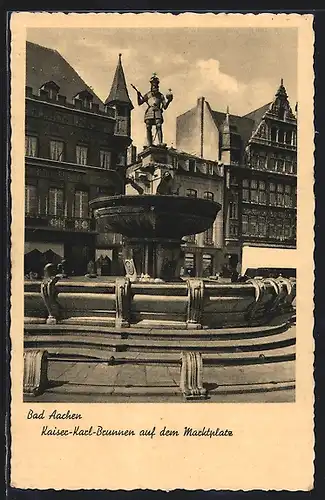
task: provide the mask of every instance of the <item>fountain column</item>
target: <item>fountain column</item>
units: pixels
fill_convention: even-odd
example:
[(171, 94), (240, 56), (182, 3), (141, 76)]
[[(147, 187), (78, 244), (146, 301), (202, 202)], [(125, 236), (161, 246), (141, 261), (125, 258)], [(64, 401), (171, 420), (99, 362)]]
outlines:
[(180, 281), (180, 271), (184, 261), (184, 254), (181, 246), (183, 237), (192, 234), (203, 232), (211, 227), (221, 206), (213, 201), (204, 199), (195, 199), (178, 195), (175, 178), (175, 169), (172, 161), (173, 157), (166, 146), (149, 146), (138, 155), (138, 160), (126, 170), (126, 194), (109, 197), (101, 197), (91, 201), (90, 205), (94, 210), (94, 215), (98, 222), (98, 230), (119, 233), (123, 235), (123, 249), (122, 254), (127, 277), (132, 281)]

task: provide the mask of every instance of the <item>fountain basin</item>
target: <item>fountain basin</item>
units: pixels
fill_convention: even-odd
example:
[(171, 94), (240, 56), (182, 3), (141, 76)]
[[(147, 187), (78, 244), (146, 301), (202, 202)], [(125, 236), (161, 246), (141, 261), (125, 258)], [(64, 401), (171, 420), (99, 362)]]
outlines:
[(203, 232), (211, 226), (221, 208), (219, 203), (204, 199), (167, 195), (143, 195), (129, 196), (119, 195), (113, 197), (107, 196), (94, 199), (90, 202), (90, 206), (94, 211), (94, 216), (99, 220), (99, 224), (103, 224), (106, 231), (110, 231), (120, 233), (129, 238), (164, 238), (178, 240), (187, 235)]

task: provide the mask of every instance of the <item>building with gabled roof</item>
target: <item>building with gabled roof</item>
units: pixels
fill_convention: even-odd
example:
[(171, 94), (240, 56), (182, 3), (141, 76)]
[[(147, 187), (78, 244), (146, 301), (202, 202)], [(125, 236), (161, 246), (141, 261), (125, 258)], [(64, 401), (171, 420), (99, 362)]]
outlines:
[(79, 275), (87, 272), (88, 262), (101, 259), (110, 274), (121, 274), (118, 258), (121, 237), (106, 232), (99, 227), (89, 210), (88, 202), (101, 194), (113, 195), (124, 193), (127, 149), (131, 143), (131, 111), (133, 107), (129, 98), (121, 60), (119, 55), (115, 75), (105, 103), (101, 101), (95, 92), (57, 51), (27, 41), (26, 48), (26, 74), (25, 187), (25, 271), (41, 272), (50, 255), (55, 262), (64, 259), (69, 272)]
[(246, 245), (256, 245), (280, 248), (295, 248), (296, 242), (297, 148), (297, 118), (290, 106), (286, 90), (282, 81), (272, 101), (243, 116), (232, 115), (227, 107), (226, 112), (214, 111), (204, 97), (199, 98), (196, 107), (177, 117), (176, 140), (176, 147), (206, 159), (217, 161), (224, 166), (224, 252), (226, 264), (233, 268), (241, 262), (242, 248)]

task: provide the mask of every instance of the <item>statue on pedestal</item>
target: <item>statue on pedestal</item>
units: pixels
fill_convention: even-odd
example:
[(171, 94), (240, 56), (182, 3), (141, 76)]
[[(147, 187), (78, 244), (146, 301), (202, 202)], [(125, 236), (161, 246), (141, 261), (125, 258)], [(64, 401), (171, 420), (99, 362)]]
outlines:
[[(150, 80), (151, 90), (144, 95), (143, 96), (133, 84), (132, 87), (136, 90), (137, 94), (138, 105), (140, 106), (145, 103), (147, 104), (147, 109), (144, 116), (144, 121), (146, 125), (147, 137), (147, 146), (153, 145), (153, 142), (157, 135), (158, 145), (163, 145), (163, 134), (162, 130), (163, 118), (163, 111), (166, 110), (173, 99), (173, 95), (170, 88), (166, 98), (159, 90), (159, 79), (155, 73)], [(152, 131), (152, 127), (155, 126), (156, 130), (155, 138), (153, 140)]]

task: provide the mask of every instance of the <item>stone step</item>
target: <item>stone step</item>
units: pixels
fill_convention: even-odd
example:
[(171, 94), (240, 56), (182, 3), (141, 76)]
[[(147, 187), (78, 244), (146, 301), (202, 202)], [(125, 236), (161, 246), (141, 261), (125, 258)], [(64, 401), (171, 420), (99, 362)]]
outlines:
[(107, 317), (102, 325), (91, 325), (91, 318), (87, 321), (87, 325), (75, 324), (69, 321), (55, 325), (31, 324), (25, 325), (25, 334), (29, 336), (35, 335), (72, 334), (77, 334), (82, 336), (95, 335), (111, 336), (113, 338), (141, 338), (141, 337), (158, 339), (175, 338), (188, 338), (192, 339), (196, 338), (200, 339), (205, 338), (227, 338), (231, 339), (256, 337), (272, 335), (285, 330), (293, 324), (291, 320), (291, 315), (286, 315), (273, 321), (271, 324), (259, 326), (205, 329), (188, 329), (183, 324), (183, 328), (171, 329), (167, 328), (161, 329), (156, 325), (144, 328), (131, 327), (123, 328), (112, 328), (112, 324), (108, 324)]
[(34, 335), (25, 337), (25, 346), (30, 348), (35, 347), (49, 348), (57, 345), (71, 347), (75, 346), (75, 349), (86, 348), (111, 348), (112, 350), (127, 351), (162, 351), (167, 350), (171, 351), (194, 350), (198, 350), (201, 352), (234, 352), (247, 351), (270, 350), (295, 344), (295, 328), (290, 328), (285, 331), (272, 335), (257, 337), (230, 340), (226, 338), (216, 339), (168, 339), (160, 340), (149, 338), (113, 338), (109, 336), (100, 336), (88, 335), (84, 336), (73, 334)]
[[(177, 365), (181, 363), (181, 352), (172, 352), (168, 351), (158, 352), (139, 352), (133, 351), (117, 352), (111, 349), (104, 349), (86, 348), (77, 354), (75, 348), (67, 347), (59, 347), (48, 348), (50, 361), (61, 362), (70, 361), (84, 363), (98, 363), (99, 361), (113, 365), (120, 364), (130, 364), (154, 365), (159, 364), (168, 366), (171, 365)], [(283, 361), (291, 361), (295, 359), (295, 345), (286, 347), (248, 352), (229, 352), (207, 353), (202, 354), (204, 366), (227, 365), (243, 365), (254, 364), (275, 363)]]

